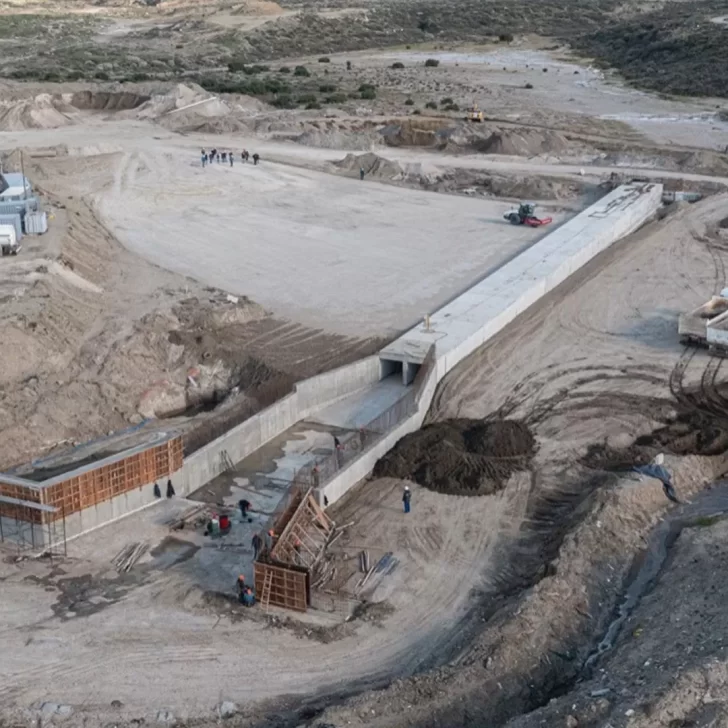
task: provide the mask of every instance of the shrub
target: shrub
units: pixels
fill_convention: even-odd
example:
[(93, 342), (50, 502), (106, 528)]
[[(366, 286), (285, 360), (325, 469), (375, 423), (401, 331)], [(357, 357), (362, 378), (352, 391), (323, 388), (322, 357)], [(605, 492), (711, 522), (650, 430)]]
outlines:
[(244, 66), (242, 70), (247, 75), (253, 75), (258, 74), (263, 72), (267, 72), (270, 70), (268, 66), (264, 65), (259, 65), (256, 64), (248, 66)]
[(330, 63), (330, 58), (325, 56), (324, 57), (320, 57), (318, 60), (319, 63)]
[(279, 73), (283, 73), (286, 74), (291, 72), (291, 70), (289, 67), (283, 66), (278, 71)]
[(440, 104), (442, 106), (446, 106), (450, 105), (454, 103), (453, 99), (450, 97), (446, 97), (441, 99)]
[(392, 69), (401, 69), (405, 68), (404, 64), (401, 62), (394, 62), (391, 66)]
[(305, 109), (310, 110), (317, 109), (321, 109), (321, 105), (316, 101), (314, 101), (307, 104), (306, 103)]
[(412, 112), (413, 115), (421, 115), (421, 110), (417, 109), (414, 109)]
[(526, 83), (524, 87), (525, 89), (529, 89), (529, 90), (534, 88), (533, 84), (529, 83)]
[(269, 78), (264, 81), (265, 88), (267, 92), (277, 94), (281, 93), (286, 94), (290, 93), (291, 89), (289, 85), (277, 79), (273, 78)]
[(272, 105), (278, 108), (289, 109), (296, 108), (296, 102), (291, 96), (286, 94), (282, 94), (272, 101)]
[(108, 81), (109, 79), (109, 75), (105, 72), (101, 71), (97, 71), (94, 75), (96, 79), (104, 81)]
[(330, 93), (336, 91), (336, 86), (333, 84), (323, 84), (319, 86), (319, 91), (322, 93)]
[(404, 102), (405, 105), (410, 106), (414, 105), (414, 100), (411, 98), (407, 98)]
[(368, 83), (363, 83), (359, 86), (358, 90), (361, 94), (362, 93), (372, 90), (376, 91), (376, 87), (372, 84)]
[(309, 77), (310, 73), (306, 67), (301, 65), (297, 65), (294, 70), (294, 76), (305, 77)]
[(439, 66), (439, 61), (438, 59), (428, 58), (425, 62), (425, 67), (435, 67)]
[(430, 101), (425, 104), (425, 108), (432, 109), (437, 109), (438, 107), (437, 103), (433, 101)]
[(372, 87), (360, 92), (360, 98), (362, 99), (371, 100), (376, 98), (376, 90)]
[(346, 102), (347, 98), (346, 94), (341, 93), (337, 93), (326, 97), (325, 99), (326, 103), (333, 104), (340, 104)]
[(302, 104), (309, 104), (317, 102), (317, 96), (313, 93), (305, 93), (297, 96), (297, 103)]
[(541, 70), (545, 73), (547, 73), (548, 72), (548, 68), (545, 67)]
[(459, 111), (460, 109), (459, 105), (455, 103), (451, 103), (447, 105), (444, 108), (445, 111)]
[(501, 42), (513, 42), (514, 38), (514, 36), (510, 33), (503, 33), (499, 34), (498, 39)]

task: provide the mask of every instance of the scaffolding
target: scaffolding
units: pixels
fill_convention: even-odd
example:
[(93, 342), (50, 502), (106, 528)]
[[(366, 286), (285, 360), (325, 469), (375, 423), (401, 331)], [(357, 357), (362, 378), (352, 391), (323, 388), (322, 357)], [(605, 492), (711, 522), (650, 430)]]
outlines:
[(19, 554), (29, 551), (38, 552), (51, 559), (67, 555), (66, 521), (64, 509), (38, 502), (0, 495), (0, 543), (9, 543)]

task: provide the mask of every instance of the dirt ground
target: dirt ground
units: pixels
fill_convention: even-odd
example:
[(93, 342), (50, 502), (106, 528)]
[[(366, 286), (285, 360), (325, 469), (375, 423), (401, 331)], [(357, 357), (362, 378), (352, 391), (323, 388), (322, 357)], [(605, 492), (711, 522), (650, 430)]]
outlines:
[[(679, 204), (599, 257), (454, 370), (439, 389), (426, 426), (380, 464), (378, 473), (329, 510), (337, 524), (350, 524), (327, 557), (338, 567), (334, 586), (356, 595), (345, 602), (321, 587), (306, 618), (241, 610), (234, 601), (234, 574), (250, 567), (249, 543), (216, 550), (197, 529), (170, 533), (168, 521), (196, 503), (171, 499), (70, 543), (68, 557), (50, 564), (2, 547), (0, 606), (0, 720), (15, 725), (212, 725), (224, 717), (237, 726), (524, 726), (718, 725), (725, 695), (719, 570), (725, 560), (725, 525), (700, 512), (680, 534), (656, 583), (597, 662), (591, 662), (655, 533), (694, 504), (672, 505), (659, 483), (627, 471), (663, 453), (680, 499), (695, 501), (728, 469), (725, 360), (678, 345), (676, 319), (726, 286), (728, 141), (721, 100), (671, 98), (636, 91), (541, 39), (520, 36), (513, 44), (394, 47), (386, 51), (291, 57), (280, 65), (306, 64), (317, 100), (325, 83), (349, 94), (344, 101), (309, 109), (281, 109), (239, 93), (215, 95), (183, 77), (129, 82), (0, 82), (0, 144), (6, 169), (24, 167), (52, 214), (48, 236), (28, 239), (18, 258), (3, 258), (0, 280), (0, 467), (10, 466), (132, 424), (189, 430), (227, 412), (245, 417), (289, 390), (296, 380), (363, 356), (526, 246), (543, 232), (510, 227), (501, 215), (522, 198), (534, 199), (560, 222), (622, 178), (636, 175), (714, 194), (694, 205)], [(146, 52), (191, 35), (204, 17), (185, 17), (184, 2), (154, 11), (112, 3), (113, 23), (78, 25), (108, 43), (127, 35), (140, 51), (137, 72), (150, 76)], [(209, 9), (221, 34), (236, 28), (266, 34), (274, 23), (309, 23), (301, 9), (264, 4)], [(374, 560), (391, 553), (394, 566), (359, 592), (357, 558), (362, 549)], [(138, 565), (121, 575), (110, 562), (126, 544), (142, 541), (150, 547)], [(200, 149), (235, 149), (235, 167), (200, 168)], [(483, 125), (466, 125), (463, 109), (475, 100), (487, 114)], [(514, 422), (506, 449), (487, 424)], [(259, 167), (238, 163), (242, 148), (262, 154)], [(402, 513), (404, 483), (412, 485), (412, 514)], [(372, 103), (355, 90), (365, 82), (378, 88)], [(66, 21), (53, 20), (48, 35), (62, 38)], [(330, 7), (326, 19), (346, 22), (344, 8)], [(5, 49), (31, 31), (20, 22)], [(76, 2), (67, 12), (101, 13)], [(445, 111), (447, 96), (462, 109)]]

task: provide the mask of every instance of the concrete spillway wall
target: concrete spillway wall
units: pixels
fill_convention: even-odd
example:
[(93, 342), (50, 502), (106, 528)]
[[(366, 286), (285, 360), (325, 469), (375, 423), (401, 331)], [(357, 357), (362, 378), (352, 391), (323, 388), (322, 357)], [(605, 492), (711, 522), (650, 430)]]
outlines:
[(177, 479), (175, 486), (179, 495), (186, 495), (200, 488), (226, 469), (229, 463), (239, 462), (265, 444), (319, 409), (332, 404), (378, 382), (382, 375), (380, 358), (375, 355), (349, 365), (322, 374), (297, 383), (292, 393), (237, 426), (185, 459), (184, 467)]
[[(336, 402), (373, 385), (400, 368), (406, 384), (411, 383), (417, 370), (415, 411), (396, 424), (317, 489), (318, 502), (332, 504), (371, 472), (376, 462), (405, 435), (420, 429), (440, 381), (462, 360), (502, 330), (509, 323), (613, 243), (637, 229), (652, 217), (661, 204), (663, 190), (660, 184), (633, 184), (620, 187), (575, 217), (432, 315), (428, 326), (416, 326), (376, 355), (298, 383), (292, 393), (187, 457), (180, 471), (174, 466), (167, 468), (178, 496), (191, 493), (298, 422)], [(140, 482), (131, 490), (100, 500), (91, 507), (80, 506), (68, 521), (67, 536), (76, 535), (154, 503), (153, 482)]]
[(376, 462), (392, 448), (400, 438), (420, 428), (428, 410), (438, 384), (459, 362), (488, 341), (517, 317), (613, 243), (634, 231), (652, 217), (662, 203), (662, 184), (629, 184), (618, 188), (553, 232), (431, 316), (428, 326), (422, 325), (411, 330), (381, 351), (380, 355), (387, 370), (395, 363), (401, 364), (404, 378), (409, 378), (412, 368), (421, 365), (433, 347), (435, 364), (420, 384), (417, 412), (386, 434), (333, 479), (319, 489), (321, 498), (332, 504), (373, 469)]

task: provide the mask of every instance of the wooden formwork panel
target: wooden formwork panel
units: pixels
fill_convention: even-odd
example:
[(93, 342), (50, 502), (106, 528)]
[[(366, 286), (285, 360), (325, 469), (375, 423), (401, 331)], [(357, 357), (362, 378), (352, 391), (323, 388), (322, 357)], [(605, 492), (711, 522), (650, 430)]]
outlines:
[(256, 595), (259, 600), (263, 597), (261, 592), (267, 573), (272, 573), (272, 578), (270, 592), (270, 605), (302, 612), (307, 611), (308, 601), (308, 574), (304, 571), (255, 561), (254, 568)]
[(110, 500), (119, 495), (152, 482), (163, 479), (182, 467), (182, 441), (179, 437), (123, 459), (85, 472), (44, 489), (44, 503), (58, 507), (58, 513), (49, 518), (60, 518), (63, 514), (68, 515)]
[[(37, 523), (42, 523), (42, 512), (26, 507), (4, 503), (0, 503), (0, 516), (8, 518), (17, 518), (28, 522)], [(21, 500), (40, 503), (40, 494), (38, 490), (14, 484), (4, 483), (0, 482), (0, 495)]]

